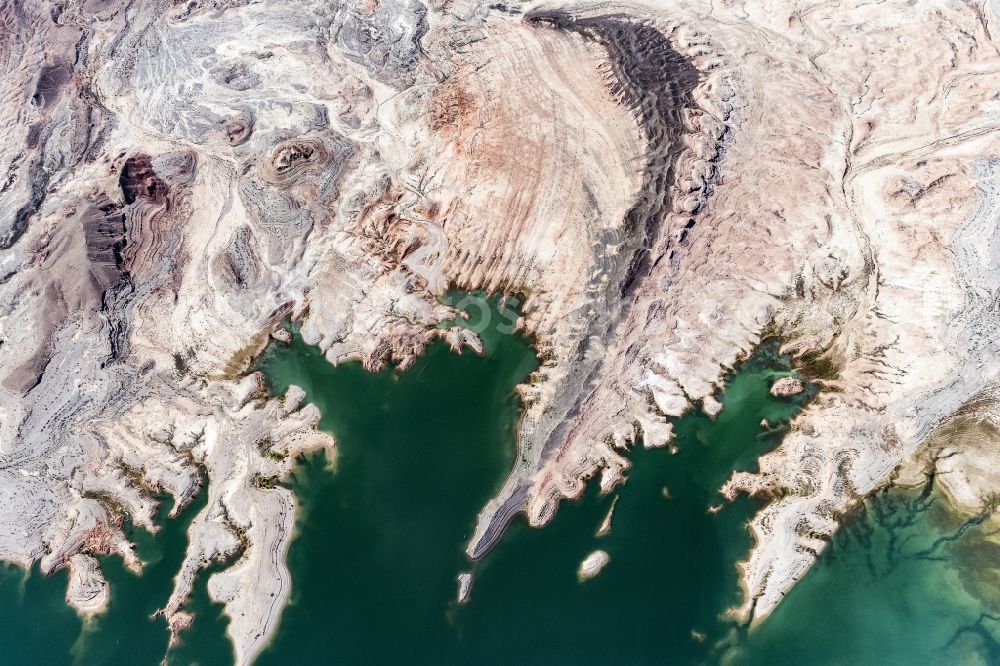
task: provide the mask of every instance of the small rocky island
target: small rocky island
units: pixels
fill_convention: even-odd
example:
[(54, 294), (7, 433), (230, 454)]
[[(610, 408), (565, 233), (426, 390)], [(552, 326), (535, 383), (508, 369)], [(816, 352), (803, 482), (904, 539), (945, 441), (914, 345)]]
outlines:
[(610, 557), (607, 552), (600, 550), (596, 550), (588, 555), (581, 563), (578, 572), (578, 578), (582, 581), (588, 580), (597, 576), (610, 561)]
[[(172, 593), (160, 612), (176, 633), (193, 620), (184, 607), (209, 564), (208, 592), (225, 610), (238, 664), (253, 662), (275, 631), (291, 590), (286, 562), (299, 506), (284, 484), (300, 453), (336, 448), (300, 389), (275, 397), (250, 364), (272, 339), (287, 343), (286, 320), (332, 364), (359, 361), (367, 370), (406, 369), (436, 340), (457, 351), (483, 349), (475, 331), (442, 325), (461, 314), (441, 300), (449, 286), (525, 297), (512, 329), (532, 338), (543, 364), (521, 387), (515, 465), (479, 514), (465, 551), (471, 560), (486, 557), (518, 515), (540, 528), (592, 483), (607, 493), (627, 479), (632, 445), (674, 448), (674, 421), (697, 403), (714, 416), (726, 374), (767, 337), (781, 338), (783, 351), (823, 372), (823, 389), (754, 472), (737, 471), (720, 488), (727, 499), (754, 494), (763, 501), (751, 525), (755, 547), (739, 569), (745, 596), (734, 613), (750, 624), (766, 619), (827, 547), (840, 517), (911, 465), (936, 477), (960, 510), (982, 512), (1000, 487), (1000, 449), (989, 433), (973, 447), (941, 443), (957, 422), (996, 423), (1000, 372), (996, 287), (1000, 273), (1000, 22), (996, 2), (814, 3), (795, 0), (551, 3), (404, 0), (155, 2), (151, 0), (33, 0), (3, 4), (0, 43), (3, 88), (0, 213), (0, 559), (49, 574), (68, 569), (67, 601), (82, 614), (101, 613), (111, 601), (100, 557), (115, 554), (133, 571), (142, 567), (126, 525), (152, 530), (163, 494), (180, 509), (205, 492)], [(803, 384), (786, 376), (770, 390), (793, 397)], [(608, 557), (594, 552), (580, 573), (598, 572)]]

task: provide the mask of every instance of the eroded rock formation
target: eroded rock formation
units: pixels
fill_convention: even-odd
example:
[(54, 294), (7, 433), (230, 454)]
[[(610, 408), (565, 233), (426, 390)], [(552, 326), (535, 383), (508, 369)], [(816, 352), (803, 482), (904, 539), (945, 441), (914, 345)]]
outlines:
[[(0, 427), (0, 558), (72, 569), (69, 600), (85, 613), (100, 609), (108, 598), (96, 555), (115, 551), (140, 567), (120, 529), (123, 515), (152, 528), (154, 489), (172, 494), (180, 506), (202, 491), (209, 502), (192, 524), (188, 554), (165, 614), (176, 631), (191, 621), (183, 607), (197, 571), (210, 561), (240, 555), (208, 588), (226, 606), (239, 663), (249, 662), (270, 636), (289, 592), (284, 559), (294, 518), (294, 497), (268, 481), (288, 473), (295, 452), (333, 445), (299, 391), (269, 399), (247, 364), (287, 316), (302, 320), (302, 334), (332, 361), (406, 365), (441, 335), (455, 347), (478, 344), (468, 330), (435, 328), (455, 312), (437, 301), (447, 286), (529, 294), (519, 326), (537, 339), (544, 363), (525, 387), (517, 463), (503, 489), (483, 510), (468, 552), (481, 557), (518, 513), (541, 526), (595, 474), (606, 490), (623, 479), (629, 443), (663, 446), (672, 438), (670, 420), (696, 403), (714, 414), (722, 376), (767, 334), (780, 334), (828, 387), (796, 421), (782, 445), (762, 460), (760, 474), (735, 474), (724, 491), (777, 497), (753, 521), (757, 544), (745, 568), (747, 618), (766, 616), (813, 561), (846, 509), (883, 483), (952, 417), (973, 418), (997, 384), (1000, 58), (996, 7), (961, 2), (804, 4), (790, 1), (546, 4), (402, 0), (278, 3), (30, 0), (0, 3), (0, 128)], [(954, 455), (947, 459), (957, 500), (975, 506), (996, 486), (994, 469)]]

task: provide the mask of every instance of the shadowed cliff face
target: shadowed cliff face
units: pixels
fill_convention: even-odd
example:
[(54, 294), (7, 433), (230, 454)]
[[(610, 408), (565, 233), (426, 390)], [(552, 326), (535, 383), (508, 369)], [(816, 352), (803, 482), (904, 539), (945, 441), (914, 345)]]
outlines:
[[(618, 344), (613, 334), (631, 308), (636, 284), (648, 278), (653, 264), (662, 260), (662, 243), (673, 198), (671, 188), (675, 180), (675, 162), (684, 148), (680, 140), (687, 130), (682, 121), (683, 111), (694, 106), (691, 94), (700, 76), (689, 60), (675, 51), (662, 31), (622, 15), (576, 17), (570, 12), (539, 12), (527, 14), (524, 20), (534, 26), (579, 34), (607, 51), (609, 69), (605, 83), (611, 95), (634, 116), (645, 139), (643, 181), (623, 219), (614, 222), (594, 240), (593, 276), (585, 288), (589, 296), (587, 322), (578, 333), (572, 350), (563, 361), (569, 372), (552, 390), (555, 396), (535, 423), (520, 432), (520, 461), (499, 498), (500, 506), (484, 515), (468, 552), (474, 559), (482, 556), (495, 544), (510, 521), (525, 508), (529, 492), (540, 469), (560, 453), (575, 427), (581, 410), (593, 396), (599, 384), (607, 379), (602, 367), (608, 349)], [(612, 255), (605, 250), (611, 247), (620, 248)]]
[[(0, 416), (0, 558), (74, 569), (69, 600), (91, 613), (104, 583), (95, 553), (115, 552), (134, 562), (121, 518), (149, 526), (156, 508), (146, 487), (162, 488), (183, 503), (200, 488), (195, 463), (206, 468), (211, 496), (192, 523), (191, 544), (165, 615), (178, 631), (194, 577), (203, 564), (245, 549), (238, 564), (211, 577), (210, 592), (226, 605), (239, 661), (250, 661), (277, 623), (288, 589), (284, 559), (296, 508), (287, 490), (254, 481), (288, 474), (296, 452), (333, 445), (299, 395), (268, 399), (248, 364), (286, 316), (300, 320), (302, 337), (333, 363), (359, 359), (367, 369), (408, 365), (439, 337), (457, 350), (481, 344), (471, 332), (437, 327), (457, 313), (439, 300), (449, 286), (526, 295), (516, 327), (534, 338), (544, 362), (519, 392), (524, 401), (517, 462), (504, 489), (484, 508), (468, 553), (480, 557), (519, 511), (538, 527), (597, 475), (605, 492), (624, 480), (627, 445), (667, 446), (674, 418), (696, 403), (714, 415), (721, 378), (769, 332), (836, 387), (799, 416), (784, 443), (762, 460), (760, 474), (735, 473), (724, 491), (776, 498), (753, 522), (758, 544), (744, 570), (748, 614), (769, 613), (822, 549), (844, 511), (887, 479), (941, 421), (1000, 381), (995, 303), (1000, 117), (995, 97), (996, 19), (971, 6), (852, 3), (804, 8), (794, 0), (707, 5), (695, 0), (652, 6), (602, 3), (524, 13), (516, 6), (413, 0), (264, 3), (222, 0), (165, 5), (146, 0), (67, 3), (0, 2)], [(976, 504), (993, 476), (950, 474), (964, 503)]]
[(611, 75), (608, 85), (615, 98), (633, 113), (647, 140), (642, 188), (636, 194), (636, 203), (625, 216), (622, 235), (634, 241), (629, 264), (621, 279), (618, 293), (609, 293), (608, 306), (620, 308), (634, 289), (636, 281), (648, 276), (652, 262), (663, 258), (652, 256), (654, 245), (662, 234), (661, 226), (676, 193), (670, 191), (675, 179), (675, 163), (683, 148), (680, 140), (686, 130), (682, 120), (684, 110), (694, 108), (692, 92), (699, 81), (699, 73), (690, 60), (677, 52), (661, 30), (622, 14), (577, 19), (569, 12), (531, 13), (524, 18), (531, 23), (552, 26), (556, 29), (577, 32), (601, 45), (608, 52)]
[(141, 153), (128, 158), (123, 165), (119, 179), (119, 185), (124, 196), (125, 205), (130, 205), (140, 198), (154, 204), (163, 203), (166, 199), (169, 193), (167, 186), (157, 175), (153, 169), (151, 159), (148, 155)]
[(117, 286), (123, 276), (121, 252), (125, 241), (125, 233), (124, 214), (120, 207), (105, 197), (101, 197), (90, 206), (81, 215), (87, 252), (87, 257), (91, 265), (91, 274), (102, 293)]

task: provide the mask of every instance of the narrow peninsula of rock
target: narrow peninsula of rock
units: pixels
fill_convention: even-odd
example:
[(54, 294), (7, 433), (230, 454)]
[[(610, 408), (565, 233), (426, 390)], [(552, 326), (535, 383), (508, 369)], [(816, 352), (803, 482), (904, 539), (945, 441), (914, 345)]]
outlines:
[[(728, 372), (765, 340), (778, 337), (803, 377), (823, 387), (773, 450), (720, 485), (725, 497), (757, 496), (752, 551), (739, 569), (745, 594), (737, 613), (752, 624), (770, 615), (827, 546), (843, 515), (889, 481), (904, 462), (938, 470), (953, 502), (974, 512), (990, 508), (1000, 483), (995, 435), (978, 426), (1000, 413), (1000, 223), (1000, 6), (954, 0), (816, 3), (799, 0), (544, 2), (456, 0), (196, 0), (6, 0), (0, 8), (0, 559), (47, 573), (68, 570), (66, 601), (81, 614), (98, 614), (115, 603), (101, 563), (108, 554), (141, 571), (129, 526), (154, 530), (159, 501), (170, 495), (175, 516), (197, 496), (206, 499), (188, 528), (184, 560), (161, 612), (176, 636), (193, 621), (188, 606), (202, 573), (211, 599), (223, 605), (237, 664), (250, 664), (273, 636), (292, 591), (287, 562), (299, 506), (284, 483), (302, 452), (336, 449), (301, 388), (276, 397), (250, 363), (269, 344), (287, 344), (295, 331), (330, 363), (405, 370), (437, 339), (457, 350), (484, 348), (473, 330), (441, 326), (460, 314), (441, 299), (450, 287), (525, 297), (514, 328), (535, 343), (542, 365), (521, 387), (515, 463), (470, 527), (467, 558), (485, 558), (516, 518), (541, 528), (592, 483), (606, 493), (627, 480), (631, 446), (672, 447), (675, 419), (697, 405), (717, 421), (727, 418), (718, 394)], [(580, 567), (581, 578), (596, 575), (609, 557), (597, 550)], [(770, 387), (775, 396), (794, 396), (805, 387), (787, 376)], [(460, 578), (459, 600), (467, 598), (471, 578)]]

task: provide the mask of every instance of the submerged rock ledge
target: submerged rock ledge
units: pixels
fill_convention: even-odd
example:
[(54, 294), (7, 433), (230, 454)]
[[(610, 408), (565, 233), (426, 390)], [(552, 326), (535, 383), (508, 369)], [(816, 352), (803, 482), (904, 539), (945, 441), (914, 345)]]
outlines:
[(200, 491), (210, 496), (189, 530), (190, 546), (165, 614), (175, 629), (190, 621), (183, 608), (199, 569), (239, 553), (236, 563), (209, 579), (209, 591), (226, 606), (238, 663), (249, 663), (270, 638), (289, 593), (285, 560), (296, 508), (290, 491), (260, 480), (284, 477), (298, 452), (334, 446), (298, 390), (271, 400), (247, 364), (286, 317), (303, 319), (302, 335), (331, 361), (407, 365), (440, 335), (455, 347), (478, 344), (470, 332), (435, 328), (456, 313), (438, 300), (447, 286), (529, 295), (518, 325), (537, 340), (545, 363), (520, 391), (526, 407), (518, 435), (519, 461), (501, 491), (483, 510), (467, 553), (480, 558), (518, 513), (539, 526), (597, 475), (606, 490), (622, 480), (628, 463), (619, 450), (640, 437), (650, 447), (670, 442), (670, 421), (698, 401), (712, 412), (724, 373), (768, 335), (779, 333), (829, 388), (795, 421), (781, 446), (763, 458), (759, 474), (735, 473), (723, 491), (777, 497), (752, 522), (757, 544), (744, 567), (746, 619), (764, 618), (812, 564), (844, 512), (934, 441), (956, 500), (978, 509), (997, 485), (997, 469), (973, 452), (991, 449), (991, 430), (967, 447), (930, 437), (957, 421), (993, 415), (998, 375), (996, 286), (1000, 273), (1000, 105), (997, 7), (947, 2), (810, 5), (790, 1), (543, 3), (397, 0), (281, 3), (28, 0), (0, 3), (1, 84), (0, 221), (0, 559), (72, 570), (67, 600), (83, 612), (97, 612), (108, 600), (97, 556), (114, 552), (140, 567), (121, 528), (124, 517), (152, 529), (156, 490), (170, 493), (181, 507)]

